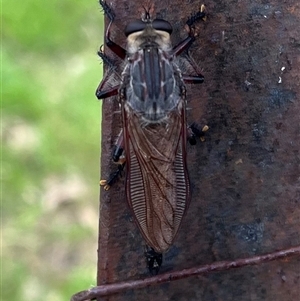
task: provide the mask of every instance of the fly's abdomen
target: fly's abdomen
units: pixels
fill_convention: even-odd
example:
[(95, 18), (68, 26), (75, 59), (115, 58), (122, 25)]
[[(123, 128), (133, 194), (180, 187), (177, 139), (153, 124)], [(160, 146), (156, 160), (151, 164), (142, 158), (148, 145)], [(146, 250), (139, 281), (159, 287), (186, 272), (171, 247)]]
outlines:
[(126, 185), (127, 199), (132, 210), (137, 223), (147, 243), (156, 251), (160, 253), (165, 252), (172, 244), (178, 231), (180, 224), (189, 204), (190, 194), (189, 183), (185, 157), (185, 141), (182, 134), (183, 126), (182, 121), (182, 116), (175, 114), (170, 115), (167, 124), (150, 125), (145, 127), (140, 127), (138, 117), (129, 110), (128, 120), (128, 127), (126, 127), (126, 134), (129, 139), (126, 147), (127, 151), (126, 158)]

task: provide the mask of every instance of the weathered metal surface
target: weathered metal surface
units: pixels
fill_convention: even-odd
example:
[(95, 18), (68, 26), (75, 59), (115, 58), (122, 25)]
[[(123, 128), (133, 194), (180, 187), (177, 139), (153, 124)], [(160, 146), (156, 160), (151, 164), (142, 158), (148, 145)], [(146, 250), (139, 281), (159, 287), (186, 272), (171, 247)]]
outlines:
[[(205, 84), (187, 87), (189, 104), (188, 120), (210, 125), (205, 142), (189, 147), (189, 169), (192, 187), (192, 202), (172, 248), (165, 254), (161, 272), (172, 271), (223, 260), (229, 260), (262, 254), (300, 245), (300, 155), (300, 107), (299, 103), (300, 81), (300, 9), (298, 0), (278, 1), (212, 1), (205, 3), (208, 14), (206, 25), (200, 22), (198, 27), (199, 37), (190, 50), (191, 56), (203, 69)], [(138, 290), (129, 290), (125, 294), (106, 297), (108, 301), (131, 300), (284, 300), (298, 300), (300, 293), (300, 260), (296, 257), (255, 266), (214, 273)], [(143, 249), (144, 242), (133, 220), (125, 199), (124, 182), (120, 181), (107, 192), (101, 191), (98, 278), (98, 284), (111, 283), (148, 277)], [(121, 127), (117, 101), (113, 98), (104, 101), (101, 171), (104, 179), (116, 168), (111, 162), (111, 150)], [(197, 1), (155, 1), (156, 13), (172, 23), (176, 31), (174, 44), (186, 35), (183, 26), (186, 18), (202, 4)], [(115, 40), (124, 45), (123, 29), (128, 20), (140, 17), (139, 10), (142, 4), (132, 1), (111, 1), (117, 17), (112, 35)]]
[(287, 257), (296, 256), (300, 256), (300, 246), (290, 248), (279, 251), (261, 255), (248, 257), (248, 258), (237, 259), (232, 261), (218, 261), (205, 265), (195, 266), (191, 268), (177, 271), (172, 271), (146, 278), (135, 280), (129, 280), (109, 284), (105, 284), (93, 287), (87, 290), (81, 291), (72, 296), (71, 301), (80, 301), (93, 300), (96, 298), (101, 299), (100, 297), (110, 296), (114, 294), (121, 294), (130, 289), (134, 290), (162, 284), (180, 280), (188, 277), (201, 276), (205, 274), (218, 271), (220, 272), (224, 272), (230, 269), (245, 267), (262, 264), (271, 261), (282, 259), (287, 259)]

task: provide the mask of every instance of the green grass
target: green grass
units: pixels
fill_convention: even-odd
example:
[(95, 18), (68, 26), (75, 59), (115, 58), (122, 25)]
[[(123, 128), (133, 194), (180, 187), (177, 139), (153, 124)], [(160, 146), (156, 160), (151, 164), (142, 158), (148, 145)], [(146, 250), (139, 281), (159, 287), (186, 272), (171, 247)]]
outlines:
[(94, 93), (102, 75), (102, 66), (95, 53), (103, 41), (103, 17), (97, 1), (84, 1), (76, 2), (69, 0), (38, 1), (29, 0), (19, 4), (7, 0), (2, 5), (1, 97), (2, 125), (2, 190), (2, 277), (1, 300), (22, 301), (49, 300), (53, 301), (68, 300), (72, 294), (95, 284), (98, 216), (100, 133), (101, 103), (96, 100)]

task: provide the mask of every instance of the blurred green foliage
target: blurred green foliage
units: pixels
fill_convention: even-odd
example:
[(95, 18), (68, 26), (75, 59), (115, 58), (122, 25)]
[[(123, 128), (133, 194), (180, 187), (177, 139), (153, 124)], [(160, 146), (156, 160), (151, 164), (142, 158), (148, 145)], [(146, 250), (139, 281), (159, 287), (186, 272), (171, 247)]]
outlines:
[(2, 76), (1, 80), (2, 140), (2, 259), (1, 300), (22, 301), (52, 301), (69, 300), (70, 296), (80, 290), (85, 289), (95, 284), (98, 217), (100, 124), (101, 103), (96, 100), (94, 93), (102, 75), (102, 66), (95, 53), (103, 41), (103, 17), (97, 1), (52, 0), (48, 1), (27, 0), (20, 3), (9, 1), (2, 2)]

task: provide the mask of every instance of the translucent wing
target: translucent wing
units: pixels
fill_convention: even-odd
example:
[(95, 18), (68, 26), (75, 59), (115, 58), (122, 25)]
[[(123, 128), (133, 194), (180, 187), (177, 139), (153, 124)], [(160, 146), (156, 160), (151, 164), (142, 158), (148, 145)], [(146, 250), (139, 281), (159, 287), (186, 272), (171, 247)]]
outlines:
[(180, 225), (183, 216), (187, 209), (190, 199), (190, 189), (185, 157), (186, 157), (186, 127), (184, 101), (179, 105), (182, 109), (173, 111), (164, 121), (158, 124), (149, 124), (144, 127), (141, 123), (141, 118), (129, 109), (123, 111), (126, 158), (126, 189), (127, 199), (132, 210), (137, 223), (147, 243), (158, 252), (163, 252), (167, 250), (173, 242)]

